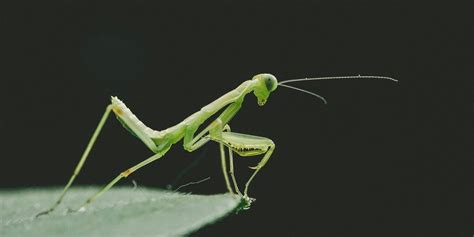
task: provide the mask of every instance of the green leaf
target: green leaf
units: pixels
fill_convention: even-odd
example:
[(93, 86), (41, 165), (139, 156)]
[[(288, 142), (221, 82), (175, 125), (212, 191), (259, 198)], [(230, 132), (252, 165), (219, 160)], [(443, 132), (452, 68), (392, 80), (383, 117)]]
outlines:
[(128, 188), (114, 187), (81, 212), (68, 213), (66, 208), (77, 208), (89, 197), (100, 189), (91, 187), (89, 188), (74, 188), (69, 191), (61, 205), (53, 213), (35, 218), (36, 214), (49, 208), (57, 198), (61, 190), (56, 188), (40, 189), (8, 190), (0, 191), (0, 236), (8, 237), (13, 236), (104, 236), (178, 236), (189, 234), (206, 225), (214, 222), (235, 210), (242, 200), (229, 194), (207, 195), (193, 195), (146, 188)]

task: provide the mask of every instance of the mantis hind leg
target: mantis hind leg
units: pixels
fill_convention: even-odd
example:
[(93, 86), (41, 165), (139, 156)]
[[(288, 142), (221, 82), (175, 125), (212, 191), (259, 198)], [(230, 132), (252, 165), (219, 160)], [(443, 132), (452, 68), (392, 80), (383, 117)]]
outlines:
[(272, 154), (275, 147), (275, 145), (272, 140), (268, 139), (268, 138), (250, 135), (224, 131), (224, 132), (216, 134), (211, 135), (211, 140), (218, 142), (222, 145), (224, 145), (241, 156), (254, 156), (264, 154), (264, 155), (260, 162), (255, 166), (250, 168), (255, 170), (248, 180), (245, 185), (244, 193), (244, 197), (248, 197), (248, 191), (250, 184), (256, 175), (265, 165), (268, 161)]
[(134, 166), (122, 172), (117, 176), (102, 189), (99, 191), (94, 195), (87, 199), (86, 201), (79, 209), (75, 210), (71, 210), (71, 211), (75, 211), (80, 210), (86, 206), (87, 205), (91, 203), (100, 196), (107, 191), (120, 180), (127, 177), (134, 172), (143, 167), (154, 161), (155, 161), (164, 156), (171, 146), (169, 145), (162, 150), (158, 152), (154, 155), (141, 162)]
[(50, 212), (54, 211), (57, 206), (59, 206), (68, 190), (79, 173), (88, 157), (89, 154), (97, 138), (111, 111), (112, 107), (112, 105), (108, 105), (101, 119), (90, 140), (86, 148), (74, 170), (74, 171), (68, 182), (64, 188), (57, 201), (47, 210), (41, 212), (36, 215), (36, 217), (43, 215), (49, 214)]

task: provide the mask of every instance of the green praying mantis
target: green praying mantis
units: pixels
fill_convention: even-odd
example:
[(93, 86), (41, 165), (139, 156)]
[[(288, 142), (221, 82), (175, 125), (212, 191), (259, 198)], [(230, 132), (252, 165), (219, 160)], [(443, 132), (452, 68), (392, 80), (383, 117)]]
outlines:
[[(250, 184), (256, 175), (265, 165), (269, 160), (275, 148), (274, 142), (270, 138), (232, 132), (229, 123), (240, 109), (247, 94), (253, 92), (259, 106), (263, 106), (271, 95), (279, 86), (300, 91), (319, 98), (326, 104), (325, 99), (319, 95), (303, 89), (288, 85), (287, 83), (306, 81), (342, 79), (385, 79), (397, 82), (394, 78), (382, 76), (345, 76), (292, 79), (278, 82), (274, 75), (267, 73), (263, 73), (254, 76), (251, 80), (245, 81), (236, 88), (225, 94), (188, 117), (176, 125), (161, 131), (154, 130), (148, 127), (139, 120), (123, 102), (116, 97), (111, 97), (111, 103), (107, 106), (103, 115), (76, 167), (73, 173), (56, 202), (47, 210), (36, 215), (40, 216), (52, 212), (62, 201), (66, 193), (81, 170), (98, 136), (110, 113), (112, 111), (120, 123), (131, 133), (142, 141), (154, 154), (136, 165), (122, 172), (102, 189), (89, 198), (85, 202), (78, 210), (83, 210), (85, 206), (91, 203), (108, 190), (121, 179), (126, 177), (143, 167), (161, 158), (168, 152), (172, 145), (182, 140), (185, 151), (192, 152), (200, 148), (210, 141), (219, 142), (221, 161), (221, 166), (228, 192), (239, 196), (249, 205), (255, 199), (248, 197), (248, 191)], [(257, 165), (249, 168), (255, 170), (245, 184), (244, 192), (240, 191), (234, 173), (233, 152), (244, 157), (262, 155), (263, 157)], [(206, 127), (197, 133), (199, 127), (211, 117), (223, 109), (222, 113)], [(226, 156), (225, 148), (227, 148), (228, 158)], [(227, 168), (227, 159), (230, 164)]]

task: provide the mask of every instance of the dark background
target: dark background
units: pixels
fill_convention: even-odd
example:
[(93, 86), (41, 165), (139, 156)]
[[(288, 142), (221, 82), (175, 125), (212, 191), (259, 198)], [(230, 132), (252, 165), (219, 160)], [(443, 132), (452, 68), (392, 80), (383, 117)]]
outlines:
[[(197, 236), (456, 236), (472, 236), (472, 136), (472, 101), (473, 29), (472, 8), (461, 5), (439, 5), (390, 1), (294, 1), (286, 4), (258, 1), (250, 3), (228, 1), (184, 2), (134, 1), (130, 3), (82, 1), (56, 1), (45, 4), (27, 1), (3, 7), (0, 100), (1, 188), (63, 186), (68, 179), (111, 96), (118, 95), (144, 123), (155, 129), (163, 129), (175, 124), (257, 73), (270, 72), (281, 80), (304, 77), (354, 75), (382, 75), (398, 78), (400, 82), (366, 80), (352, 81), (325, 81), (294, 84), (325, 96), (327, 105), (308, 95), (281, 88), (273, 93), (264, 107), (258, 107), (254, 95), (248, 95), (241, 111), (231, 123), (234, 131), (269, 137), (278, 145), (270, 161), (255, 179), (249, 194), (258, 199), (250, 210), (229, 217), (198, 232)], [(182, 191), (203, 194), (226, 192), (220, 168), (218, 146), (212, 142), (194, 153), (186, 153), (179, 142), (163, 159), (144, 168), (120, 183), (131, 186), (134, 179), (140, 186), (156, 187), (177, 186), (211, 176), (210, 181), (186, 187)], [(103, 185), (120, 172), (152, 155), (143, 144), (123, 129), (115, 119), (110, 119), (76, 183)], [(260, 158), (236, 158), (237, 173), (242, 185), (250, 173), (246, 167), (255, 164)]]

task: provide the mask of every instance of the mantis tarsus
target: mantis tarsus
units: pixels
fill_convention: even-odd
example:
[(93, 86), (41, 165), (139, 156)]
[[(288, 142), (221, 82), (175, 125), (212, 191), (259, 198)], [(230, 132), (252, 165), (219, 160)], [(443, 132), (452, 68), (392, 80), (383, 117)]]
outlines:
[[(267, 163), (275, 148), (275, 144), (268, 138), (232, 132), (228, 123), (240, 109), (246, 95), (252, 92), (256, 96), (258, 105), (263, 106), (266, 102), (270, 94), (280, 86), (293, 89), (313, 95), (321, 99), (326, 103), (324, 98), (314, 93), (285, 84), (291, 82), (321, 80), (344, 79), (384, 79), (398, 81), (392, 78), (380, 76), (349, 76), (294, 79), (278, 82), (275, 76), (267, 73), (263, 73), (254, 76), (251, 80), (245, 81), (233, 90), (225, 94), (211, 103), (205, 106), (176, 125), (161, 131), (153, 130), (145, 125), (131, 112), (123, 102), (116, 97), (111, 97), (111, 103), (107, 107), (72, 175), (58, 199), (51, 208), (38, 214), (38, 216), (52, 212), (61, 202), (75, 178), (79, 173), (91, 150), (103, 126), (111, 111), (115, 114), (120, 123), (130, 132), (144, 143), (155, 154), (134, 166), (122, 172), (102, 189), (87, 200), (78, 210), (83, 208), (108, 190), (121, 179), (126, 177), (146, 165), (164, 156), (173, 144), (183, 140), (184, 149), (190, 152), (195, 151), (210, 141), (218, 142), (220, 146), (221, 164), (227, 189), (231, 194), (237, 194), (250, 205), (253, 199), (248, 197), (248, 189), (251, 182), (263, 166)], [(243, 193), (239, 189), (234, 173), (233, 156), (234, 152), (242, 156), (254, 156), (263, 154), (263, 157), (257, 165), (250, 168), (255, 170), (246, 183)], [(196, 135), (197, 131), (202, 124), (221, 109), (224, 109), (222, 113), (206, 127)], [(227, 161), (225, 147), (227, 147), (228, 153), (229, 169), (227, 165)]]

